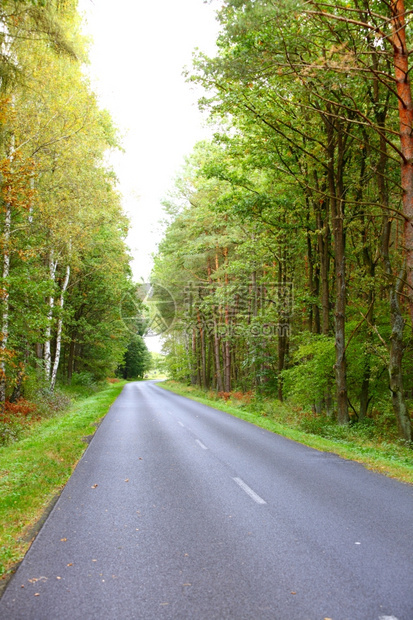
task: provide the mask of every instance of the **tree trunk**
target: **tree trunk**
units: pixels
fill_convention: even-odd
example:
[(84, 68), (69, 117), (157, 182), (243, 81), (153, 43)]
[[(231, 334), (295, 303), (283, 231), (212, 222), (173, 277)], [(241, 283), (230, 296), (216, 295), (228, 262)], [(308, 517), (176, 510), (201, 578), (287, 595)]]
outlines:
[(402, 160), (401, 169), (401, 183), (403, 194), (404, 238), (403, 242), (406, 264), (406, 277), (408, 288), (409, 309), (411, 322), (413, 327), (413, 104), (411, 87), (409, 75), (409, 51), (407, 47), (406, 37), (405, 12), (404, 0), (390, 0), (392, 31), (392, 39), (394, 55), (394, 63), (398, 103)]
[(340, 424), (345, 424), (349, 421), (348, 410), (347, 387), (347, 367), (345, 351), (345, 320), (346, 298), (345, 265), (345, 249), (343, 225), (343, 219), (340, 203), (334, 216), (335, 257), (336, 295), (335, 318), (335, 337), (336, 355), (335, 370), (337, 393), (337, 419)]
[(55, 356), (50, 383), (50, 387), (51, 391), (54, 391), (60, 359), (63, 318), (62, 314), (64, 303), (64, 296), (69, 282), (70, 274), (70, 265), (67, 265), (65, 277), (62, 286), (59, 302), (60, 313), (59, 315), (57, 327), (56, 344)]
[(197, 318), (198, 328), (200, 343), (200, 366), (201, 366), (200, 370), (201, 386), (205, 388), (207, 383), (206, 378), (206, 349), (204, 328), (201, 315), (199, 309), (197, 311)]
[[(405, 403), (403, 381), (402, 364), (404, 349), (403, 340), (404, 320), (400, 310), (399, 297), (404, 284), (405, 272), (405, 267), (404, 265), (395, 283), (391, 283), (389, 296), (390, 304), (391, 337), (390, 341), (389, 362), (388, 373), (389, 371), (389, 385), (392, 397), (393, 410), (397, 421), (400, 436), (407, 441), (411, 441), (412, 437), (411, 420)], [(381, 242), (381, 253), (386, 273), (391, 282), (393, 278), (389, 255), (389, 249), (391, 225), (391, 219), (386, 213), (383, 217), (383, 228)]]
[(284, 331), (284, 325), (280, 325), (278, 331), (277, 347), (278, 351), (277, 370), (277, 390), (278, 400), (283, 401), (283, 383), (282, 372), (284, 369), (285, 364), (286, 348), (287, 336)]
[[(343, 201), (344, 191), (340, 184), (343, 172), (343, 145), (341, 139), (340, 127), (332, 128), (330, 119), (327, 120), (329, 166), (329, 189), (335, 256), (335, 275), (336, 293), (335, 316), (335, 336), (336, 358), (334, 367), (336, 380), (337, 408), (337, 419), (340, 424), (347, 424), (349, 420), (348, 409), (347, 384), (347, 369), (345, 349), (345, 322), (346, 300), (346, 271), (345, 250), (344, 207)], [(335, 158), (334, 131), (337, 135), (337, 172), (335, 172)]]
[(318, 301), (319, 295), (320, 273), (319, 266), (315, 263), (315, 259), (313, 251), (312, 241), (309, 224), (307, 227), (307, 246), (308, 268), (308, 283), (310, 294), (312, 298), (309, 309), (308, 322), (308, 330), (312, 333), (318, 334), (321, 332), (320, 315)]
[(229, 310), (227, 304), (225, 311), (225, 320), (227, 333), (224, 343), (224, 377), (225, 391), (230, 393), (231, 389), (231, 350), (229, 330), (230, 325), (229, 322)]
[[(248, 322), (251, 327), (251, 323), (255, 328), (255, 322), (258, 312), (258, 301), (257, 297), (258, 293), (257, 288), (257, 272), (254, 270), (251, 275), (251, 283), (249, 289), (250, 296), (249, 300), (248, 317)], [(257, 350), (256, 339), (250, 337), (247, 343), (248, 350), (248, 354), (251, 355), (251, 349), (252, 347), (254, 361), (250, 369), (253, 377), (252, 384), (253, 388), (258, 388), (260, 384), (260, 378), (256, 361), (257, 355)]]
[[(206, 373), (206, 386), (209, 390), (211, 387), (211, 371), (212, 363), (213, 349), (213, 345), (210, 338), (208, 338), (207, 358)], [(207, 330), (206, 335), (208, 335), (208, 331)]]
[(0, 348), (0, 411), (3, 410), (6, 397), (6, 356), (8, 340), (9, 320), (9, 303), (8, 280), (10, 269), (10, 244), (11, 222), (11, 204), (7, 201), (5, 207), (6, 209), (3, 236), (3, 267), (2, 276), (3, 280), (1, 293), (2, 309), (1, 341)]
[(321, 306), (322, 310), (321, 325), (321, 333), (325, 335), (329, 335), (329, 324), (330, 302), (329, 283), (330, 261), (329, 246), (330, 248), (330, 241), (329, 214), (328, 205), (327, 203), (324, 218), (321, 210), (321, 204), (316, 213), (316, 220), (318, 232), (318, 253), (320, 264), (321, 292)]
[(282, 373), (285, 367), (285, 362), (288, 340), (288, 334), (287, 321), (289, 321), (287, 310), (289, 301), (286, 296), (288, 295), (286, 277), (286, 265), (287, 263), (285, 249), (285, 245), (279, 248), (279, 254), (282, 258), (278, 263), (278, 285), (279, 289), (278, 296), (278, 326), (277, 349), (277, 392), (278, 400), (283, 401), (283, 380)]
[(25, 376), (24, 366), (25, 365), (21, 364), (17, 373), (16, 382), (11, 396), (10, 397), (10, 402), (15, 402), (19, 400), (22, 396), (23, 392), (23, 383)]
[(196, 336), (196, 329), (197, 328), (193, 327), (192, 332), (192, 352), (191, 375), (191, 382), (192, 386), (197, 384), (198, 376), (197, 349)]
[[(392, 397), (393, 410), (397, 421), (400, 436), (407, 441), (412, 441), (412, 433), (410, 417), (405, 403), (403, 383), (402, 364), (404, 349), (403, 340), (404, 320), (400, 310), (399, 296), (403, 287), (405, 275), (405, 268), (404, 265), (395, 283), (391, 284), (389, 293), (390, 305), (391, 335), (389, 357), (389, 385)], [(391, 219), (386, 213), (383, 217), (383, 228), (381, 242), (381, 253), (386, 273), (390, 281), (394, 280), (389, 257), (389, 249), (391, 225)]]
[[(215, 370), (216, 388), (218, 392), (223, 392), (223, 385), (221, 368), (220, 357), (220, 341), (218, 333), (218, 326), (216, 314), (216, 308), (214, 305), (212, 308), (213, 324), (213, 346), (214, 356)], [(211, 287), (212, 285), (212, 270), (210, 264), (208, 260), (208, 280)], [(216, 251), (215, 258), (215, 266), (218, 270), (219, 264), (218, 253)]]
[(218, 334), (218, 328), (215, 316), (214, 319), (214, 355), (215, 363), (216, 383), (216, 387), (218, 392), (223, 392), (223, 386), (221, 366), (220, 359), (220, 340)]
[[(54, 303), (54, 296), (50, 295), (48, 303), (47, 325), (45, 334), (44, 353), (44, 370), (46, 381), (50, 383), (51, 371), (51, 341), (52, 327)], [(50, 249), (49, 258), (49, 276), (53, 287), (55, 282), (55, 276), (57, 265), (57, 261), (54, 260), (54, 251)]]
[(406, 275), (404, 266), (397, 279), (395, 287), (391, 289), (390, 297), (391, 315), (391, 342), (389, 364), (389, 370), (390, 388), (392, 396), (393, 409), (396, 413), (397, 420), (400, 437), (404, 438), (408, 442), (412, 441), (412, 430), (410, 417), (407, 408), (404, 397), (403, 379), (402, 372), (402, 361), (404, 350), (403, 340), (404, 320), (401, 314), (399, 304), (399, 298), (401, 290), (403, 289), (404, 279)]
[[(9, 327), (9, 282), (8, 282), (10, 271), (11, 233), (12, 209), (12, 205), (8, 195), (5, 202), (5, 214), (3, 236), (3, 256), (2, 285), (0, 295), (0, 299), (2, 303), (1, 332), (0, 355), (0, 412), (4, 410), (4, 405), (6, 398), (6, 361)], [(14, 136), (12, 136), (9, 158), (11, 163), (14, 156)], [(7, 187), (7, 195), (12, 188)]]
[[(228, 303), (226, 303), (225, 308), (225, 334), (226, 332), (224, 343), (224, 388), (226, 392), (231, 392), (231, 353), (230, 332), (231, 326), (230, 315), (230, 311)], [(224, 248), (223, 252), (225, 265), (227, 268), (228, 262), (228, 248)], [(226, 296), (230, 295), (228, 291), (229, 281), (228, 274), (225, 272), (225, 278)]]

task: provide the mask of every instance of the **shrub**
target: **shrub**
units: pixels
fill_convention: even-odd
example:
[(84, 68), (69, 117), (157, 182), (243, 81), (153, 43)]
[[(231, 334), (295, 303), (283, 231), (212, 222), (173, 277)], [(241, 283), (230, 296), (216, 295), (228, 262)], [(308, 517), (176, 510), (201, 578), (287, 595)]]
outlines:
[(90, 372), (86, 371), (80, 372), (73, 372), (71, 380), (71, 385), (76, 386), (88, 387), (92, 387), (96, 384), (94, 376)]
[(60, 390), (51, 391), (48, 389), (42, 389), (37, 398), (37, 408), (41, 417), (50, 417), (67, 408), (71, 403), (71, 398)]
[(282, 373), (284, 384), (284, 393), (298, 403), (307, 406), (312, 405), (316, 402), (322, 401), (327, 393), (331, 390), (331, 386), (334, 382), (334, 377), (333, 368), (335, 359), (334, 338), (321, 335), (307, 334), (305, 342), (299, 345), (293, 356), (293, 366)]
[(0, 445), (3, 446), (18, 440), (31, 425), (40, 419), (39, 411), (36, 404), (22, 398), (12, 403), (6, 401), (3, 412), (0, 415)]

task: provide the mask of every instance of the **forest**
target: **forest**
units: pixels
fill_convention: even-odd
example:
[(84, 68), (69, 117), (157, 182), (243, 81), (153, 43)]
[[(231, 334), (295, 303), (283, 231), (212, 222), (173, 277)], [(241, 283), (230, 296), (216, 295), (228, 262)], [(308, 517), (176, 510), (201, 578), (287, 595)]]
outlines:
[(196, 51), (192, 68), (187, 70), (187, 80), (203, 91), (199, 104), (208, 116), (214, 138), (195, 145), (164, 204), (167, 212), (165, 234), (154, 262), (153, 279), (167, 288), (177, 304), (175, 322), (165, 341), (169, 372), (174, 379), (221, 393), (264, 393), (318, 415), (334, 418), (340, 425), (359, 424), (381, 416), (392, 416), (402, 441), (412, 442), (411, 410), (413, 401), (413, 107), (410, 76), (412, 45), (412, 7), (402, 0), (224, 0), (218, 13), (220, 33), (214, 58)]
[(57, 381), (64, 384), (74, 379), (86, 383), (113, 376), (128, 347), (139, 338), (122, 319), (119, 307), (131, 305), (135, 289), (131, 274), (129, 253), (125, 241), (128, 230), (128, 221), (122, 210), (116, 177), (108, 164), (108, 152), (121, 148), (120, 138), (109, 113), (100, 108), (84, 69), (88, 61), (87, 42), (81, 32), (81, 21), (75, 0), (3, 0), (0, 9), (0, 172), (1, 176), (0, 195), (1, 256), (0, 261), (0, 414), (9, 403), (38, 394), (45, 396), (55, 391)]

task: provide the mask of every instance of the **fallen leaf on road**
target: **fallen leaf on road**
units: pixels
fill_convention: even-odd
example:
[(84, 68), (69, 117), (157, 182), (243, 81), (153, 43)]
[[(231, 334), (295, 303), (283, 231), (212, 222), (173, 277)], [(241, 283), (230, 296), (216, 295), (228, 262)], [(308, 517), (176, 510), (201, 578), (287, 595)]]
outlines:
[(125, 478), (125, 482), (129, 482), (129, 481), (128, 477), (126, 480)]
[(63, 538), (59, 540), (62, 542), (66, 542), (67, 540), (67, 538)]
[(97, 484), (93, 485), (92, 484), (91, 488), (95, 488), (99, 485)]
[(292, 595), (296, 595), (296, 592), (295, 591), (291, 591), (291, 593)]
[(72, 564), (74, 563), (70, 563), (66, 565), (69, 567), (74, 565)]
[(193, 584), (189, 583), (185, 583), (185, 584), (182, 585), (184, 586), (190, 586)]
[(35, 593), (34, 596), (40, 596), (40, 594), (39, 593)]

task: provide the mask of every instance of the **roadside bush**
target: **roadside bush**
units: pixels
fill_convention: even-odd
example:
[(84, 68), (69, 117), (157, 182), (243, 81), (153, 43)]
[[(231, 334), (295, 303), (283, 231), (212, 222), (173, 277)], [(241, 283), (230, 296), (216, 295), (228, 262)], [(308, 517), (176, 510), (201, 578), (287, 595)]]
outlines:
[(94, 376), (90, 372), (86, 371), (76, 372), (72, 373), (71, 384), (73, 386), (79, 386), (93, 388), (96, 384)]
[(36, 398), (36, 403), (40, 416), (43, 418), (51, 417), (70, 406), (71, 402), (71, 398), (59, 389), (57, 389), (53, 392), (48, 389), (41, 390)]
[[(286, 397), (303, 406), (311, 406), (325, 398), (326, 393), (330, 392), (334, 381), (333, 367), (335, 359), (334, 338), (322, 335), (307, 334), (305, 340), (301, 334), (301, 343), (293, 355), (293, 366), (282, 373), (284, 384), (284, 390)], [(311, 384), (311, 390), (308, 389)]]
[(19, 421), (15, 420), (16, 421), (8, 422), (0, 421), (0, 447), (5, 446), (16, 441), (21, 438), (25, 430), (25, 426), (22, 425)]
[(40, 419), (39, 411), (35, 403), (20, 399), (13, 403), (6, 401), (3, 412), (0, 416), (0, 446), (5, 446), (21, 438), (27, 429), (31, 427), (34, 423)]
[(338, 440), (343, 440), (348, 439), (348, 427), (339, 425), (329, 417), (319, 415), (310, 418), (306, 417), (302, 419), (299, 425), (299, 429), (307, 433), (308, 433), (329, 439)]

